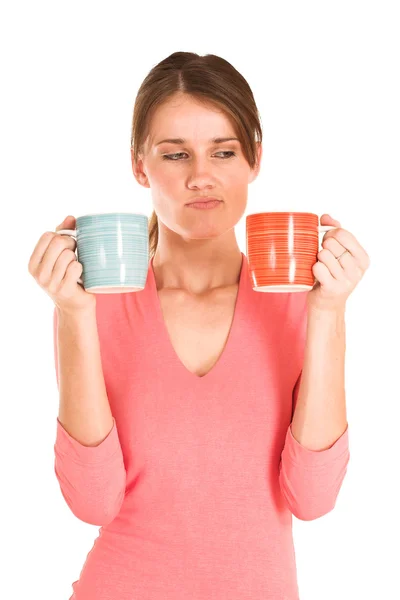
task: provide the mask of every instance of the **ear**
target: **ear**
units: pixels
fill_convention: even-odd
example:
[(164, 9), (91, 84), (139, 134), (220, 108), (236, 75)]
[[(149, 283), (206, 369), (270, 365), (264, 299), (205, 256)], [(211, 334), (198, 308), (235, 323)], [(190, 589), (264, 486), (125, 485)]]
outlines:
[(136, 180), (141, 185), (146, 188), (150, 188), (150, 184), (149, 184), (147, 176), (144, 170), (144, 165), (143, 160), (140, 154), (136, 163), (134, 156), (134, 151), (131, 146), (131, 156), (132, 170)]
[(261, 142), (256, 142), (257, 149), (256, 150), (256, 164), (252, 170), (249, 179), (249, 183), (250, 183), (255, 180), (259, 173), (260, 172), (262, 155), (262, 146)]

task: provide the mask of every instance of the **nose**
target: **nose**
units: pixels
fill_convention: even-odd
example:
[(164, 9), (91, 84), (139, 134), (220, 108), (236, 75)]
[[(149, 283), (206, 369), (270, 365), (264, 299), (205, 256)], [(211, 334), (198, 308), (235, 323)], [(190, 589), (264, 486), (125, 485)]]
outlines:
[(199, 158), (193, 160), (190, 170), (189, 183), (199, 188), (210, 186), (214, 186), (214, 177), (212, 171), (212, 166), (204, 159), (197, 159)]

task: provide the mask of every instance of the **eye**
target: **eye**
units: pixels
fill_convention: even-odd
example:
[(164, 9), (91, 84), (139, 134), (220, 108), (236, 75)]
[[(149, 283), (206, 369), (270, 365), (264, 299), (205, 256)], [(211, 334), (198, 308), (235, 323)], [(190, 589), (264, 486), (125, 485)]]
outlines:
[[(173, 157), (179, 156), (187, 153), (181, 152), (180, 153), (176, 153), (168, 155), (169, 154), (163, 155), (162, 159), (163, 158), (165, 160), (170, 160), (175, 161), (180, 159), (170, 158)], [(228, 154), (231, 156), (219, 157), (220, 158), (225, 159), (230, 158), (237, 155), (232, 151), (222, 151), (216, 154)]]

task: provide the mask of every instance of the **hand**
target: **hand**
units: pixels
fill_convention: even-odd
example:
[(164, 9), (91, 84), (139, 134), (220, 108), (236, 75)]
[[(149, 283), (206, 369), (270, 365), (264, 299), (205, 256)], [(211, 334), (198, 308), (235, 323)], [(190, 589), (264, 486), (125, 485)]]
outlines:
[(66, 229), (74, 229), (76, 221), (74, 217), (70, 216), (57, 226), (55, 232), (46, 231), (39, 239), (30, 258), (28, 268), (29, 272), (37, 282), (52, 299), (57, 307), (65, 313), (75, 313), (88, 309), (92, 310), (96, 304), (96, 298), (94, 294), (87, 292), (78, 281), (83, 269), (82, 264), (78, 262), (75, 252), (76, 242), (70, 235), (56, 234), (57, 230)]
[[(331, 225), (336, 227), (325, 233), (322, 243), (322, 250), (317, 253), (318, 261), (313, 265), (312, 270), (316, 280), (314, 287), (307, 294), (308, 307), (326, 310), (336, 310), (344, 309), (347, 299), (362, 278), (365, 272), (370, 265), (370, 259), (367, 253), (352, 233), (342, 228), (340, 222), (332, 218), (327, 213), (320, 217), (320, 225)], [(339, 260), (335, 259), (347, 250), (347, 251)]]

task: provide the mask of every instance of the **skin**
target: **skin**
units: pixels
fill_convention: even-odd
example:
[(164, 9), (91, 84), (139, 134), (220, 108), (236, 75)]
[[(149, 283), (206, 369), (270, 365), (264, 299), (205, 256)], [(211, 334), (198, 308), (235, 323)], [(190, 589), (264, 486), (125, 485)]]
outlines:
[[(236, 285), (239, 281), (241, 262), (241, 253), (236, 238), (234, 228), (245, 212), (248, 195), (248, 186), (258, 175), (261, 165), (262, 145), (257, 146), (257, 165), (251, 170), (238, 141), (230, 141), (212, 145), (209, 140), (215, 137), (237, 137), (233, 126), (226, 115), (211, 105), (205, 105), (189, 96), (179, 92), (158, 108), (153, 115), (143, 153), (135, 164), (132, 150), (132, 167), (134, 175), (140, 185), (151, 189), (154, 209), (157, 213), (159, 226), (159, 242), (153, 261), (153, 267), (158, 289), (182, 290), (193, 296), (205, 295), (212, 290)], [(224, 201), (220, 206), (212, 210), (197, 210), (184, 205), (195, 197), (210, 195)], [(156, 145), (161, 139), (178, 137), (187, 140), (184, 144), (163, 143)], [(162, 157), (166, 154), (174, 156), (169, 160)]]

